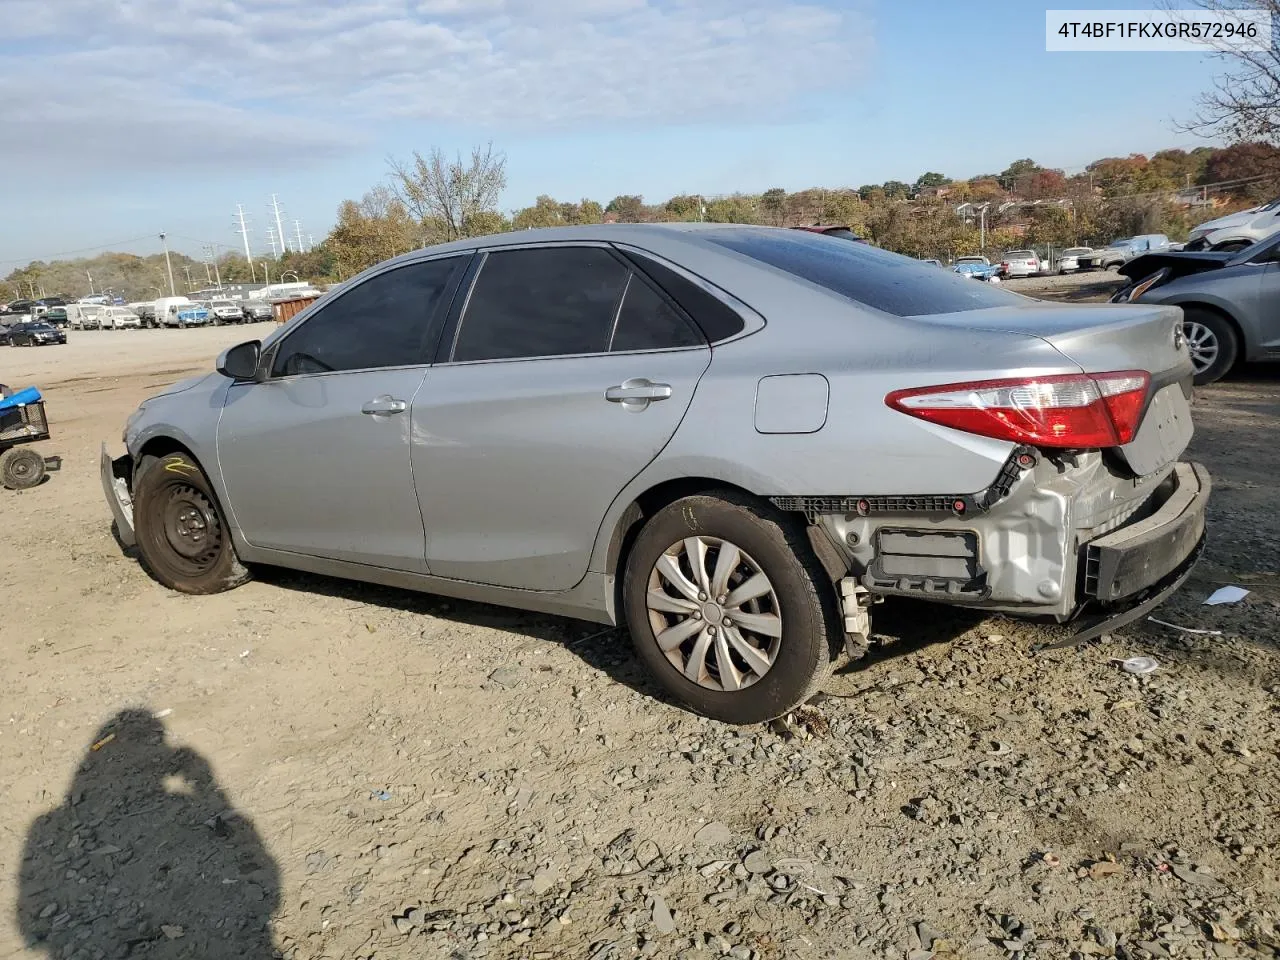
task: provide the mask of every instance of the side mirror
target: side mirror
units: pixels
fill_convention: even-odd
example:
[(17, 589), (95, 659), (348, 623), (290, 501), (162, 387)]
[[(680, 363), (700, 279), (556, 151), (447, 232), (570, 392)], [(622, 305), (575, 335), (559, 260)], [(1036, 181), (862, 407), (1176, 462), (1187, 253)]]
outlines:
[(261, 347), (261, 341), (255, 340), (236, 345), (225, 350), (218, 358), (216, 365), (217, 372), (233, 380), (244, 381), (257, 379)]

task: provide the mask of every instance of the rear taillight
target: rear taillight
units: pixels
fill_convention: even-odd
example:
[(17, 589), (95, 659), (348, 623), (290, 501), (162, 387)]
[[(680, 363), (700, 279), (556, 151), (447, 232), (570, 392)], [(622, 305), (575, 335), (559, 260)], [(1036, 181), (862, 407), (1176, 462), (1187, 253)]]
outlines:
[(1137, 432), (1151, 377), (1144, 371), (1132, 370), (1097, 374), (1061, 375), (958, 383), (896, 391), (885, 397), (889, 407), (917, 418), (978, 435), (1044, 447), (1067, 448), (1105, 448), (1129, 443)]

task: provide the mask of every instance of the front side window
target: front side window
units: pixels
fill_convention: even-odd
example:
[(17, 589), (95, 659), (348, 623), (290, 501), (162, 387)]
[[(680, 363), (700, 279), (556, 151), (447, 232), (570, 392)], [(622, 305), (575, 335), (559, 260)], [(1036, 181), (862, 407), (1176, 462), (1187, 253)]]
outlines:
[(546, 247), (492, 252), (486, 257), (472, 290), (454, 343), (451, 359), (457, 362), (606, 353), (630, 271), (606, 249), (586, 247)]
[(445, 306), (457, 271), (465, 264), (466, 257), (451, 257), (419, 263), (409, 264), (372, 277), (333, 299), (282, 341), (271, 372), (277, 376), (371, 369), (424, 363), (428, 324), (434, 312)]

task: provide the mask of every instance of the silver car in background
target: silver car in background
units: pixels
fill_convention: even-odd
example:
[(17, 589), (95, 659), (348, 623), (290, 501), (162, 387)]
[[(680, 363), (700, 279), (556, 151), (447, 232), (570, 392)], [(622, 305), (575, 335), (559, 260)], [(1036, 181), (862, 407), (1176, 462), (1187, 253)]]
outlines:
[(1178, 460), (1190, 439), (1190, 363), (1177, 308), (1161, 306), (1045, 304), (868, 246), (781, 228), (703, 224), (623, 225), (529, 231), (477, 238), (416, 251), (370, 269), (266, 336), (226, 350), (212, 372), (151, 397), (127, 420), (123, 457), (102, 452), (101, 479), (120, 536), (165, 586), (205, 594), (242, 584), (252, 563), (274, 565), (627, 626), (638, 655), (671, 696), (712, 717), (745, 724), (779, 716), (810, 697), (840, 652), (859, 653), (869, 634), (871, 602), (894, 595), (1070, 623), (1080, 639), (1142, 616), (1185, 580), (1201, 546), (1210, 478), (1201, 466)]
[(1026, 277), (1035, 276), (1041, 271), (1041, 260), (1034, 250), (1013, 250), (1005, 253), (1002, 258), (1001, 265), (1001, 274), (1006, 277)]
[(1079, 258), (1093, 252), (1092, 247), (1071, 247), (1063, 250), (1056, 261), (1057, 273), (1062, 274), (1079, 270)]
[(1170, 252), (1137, 258), (1119, 270), (1131, 282), (1112, 298), (1113, 302), (1175, 305), (1183, 311), (1185, 333), (1195, 371), (1195, 384), (1208, 384), (1221, 379), (1240, 361), (1280, 361), (1280, 232), (1241, 251)]

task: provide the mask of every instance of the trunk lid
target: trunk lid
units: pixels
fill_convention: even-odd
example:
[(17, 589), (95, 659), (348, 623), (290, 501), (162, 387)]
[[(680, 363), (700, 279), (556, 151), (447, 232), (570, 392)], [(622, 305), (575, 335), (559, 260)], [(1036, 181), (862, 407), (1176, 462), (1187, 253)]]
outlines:
[(1169, 279), (1185, 275), (1220, 269), (1239, 256), (1237, 252), (1169, 252), (1146, 254), (1130, 261), (1117, 270), (1121, 275), (1133, 281), (1144, 279), (1162, 268), (1167, 268), (1171, 271)]
[[(1193, 369), (1182, 331), (1182, 312), (1179, 307), (1141, 304), (1069, 305), (1035, 302), (1030, 305), (911, 318), (917, 322), (1038, 337), (1089, 374), (1141, 369), (1151, 375), (1147, 407), (1134, 440), (1116, 451), (1137, 476), (1145, 476), (1164, 468), (1179, 457), (1192, 438), (1190, 397)], [(993, 370), (993, 378), (1002, 372)]]

